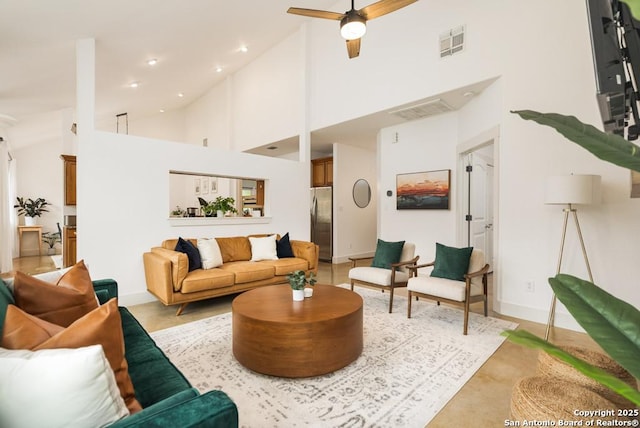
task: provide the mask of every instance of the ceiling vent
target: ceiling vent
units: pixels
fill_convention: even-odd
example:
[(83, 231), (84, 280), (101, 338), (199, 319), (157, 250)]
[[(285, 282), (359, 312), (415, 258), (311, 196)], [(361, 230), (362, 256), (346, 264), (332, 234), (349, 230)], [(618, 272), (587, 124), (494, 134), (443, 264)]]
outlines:
[(462, 51), (464, 47), (464, 40), (465, 26), (459, 26), (441, 34), (440, 37), (440, 57), (443, 58), (450, 56), (454, 54)]
[(447, 112), (453, 111), (452, 107), (444, 101), (440, 99), (434, 99), (429, 101), (389, 112), (389, 114), (392, 114), (406, 120), (412, 120), (419, 119)]

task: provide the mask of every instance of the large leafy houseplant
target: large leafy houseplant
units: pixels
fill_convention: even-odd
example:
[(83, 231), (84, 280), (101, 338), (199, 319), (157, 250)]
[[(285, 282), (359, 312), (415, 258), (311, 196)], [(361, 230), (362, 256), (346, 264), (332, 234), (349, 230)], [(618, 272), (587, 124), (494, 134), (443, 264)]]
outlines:
[[(640, 378), (640, 311), (631, 305), (613, 296), (589, 281), (585, 281), (570, 275), (560, 274), (548, 280), (555, 294), (585, 331), (617, 362), (636, 378)], [(553, 113), (545, 114), (529, 110), (513, 111), (525, 120), (531, 120), (555, 129), (564, 136), (592, 153), (599, 158), (619, 166), (640, 172), (640, 147), (617, 135), (607, 134), (590, 125), (584, 124), (574, 117)], [(508, 330), (502, 333), (515, 343), (543, 350), (548, 353), (571, 365), (579, 371), (611, 389), (635, 404), (640, 406), (640, 392), (612, 375), (572, 355), (544, 340), (528, 332), (521, 330)]]
[(24, 215), (28, 217), (40, 217), (44, 212), (48, 212), (48, 209), (46, 207), (50, 204), (43, 198), (32, 199), (30, 198), (25, 200), (25, 199), (21, 197), (17, 197), (17, 204), (13, 206), (18, 209), (17, 211), (18, 215)]

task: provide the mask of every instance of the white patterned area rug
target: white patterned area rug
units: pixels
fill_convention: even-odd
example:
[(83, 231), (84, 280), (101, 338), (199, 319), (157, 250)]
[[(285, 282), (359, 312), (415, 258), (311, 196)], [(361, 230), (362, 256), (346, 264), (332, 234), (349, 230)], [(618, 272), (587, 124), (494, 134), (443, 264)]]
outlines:
[(517, 324), (472, 313), (469, 322), (469, 335), (462, 336), (463, 314), (461, 310), (424, 301), (413, 302), (411, 320), (406, 317), (406, 298), (396, 295), (394, 313), (388, 314), (389, 294), (356, 286), (356, 291), (364, 298), (364, 349), (362, 355), (350, 365), (333, 373), (313, 378), (287, 379), (258, 374), (241, 366), (232, 355), (231, 313), (224, 314), (152, 333), (152, 337), (195, 387), (202, 392), (218, 389), (227, 393), (238, 406), (241, 427), (409, 427), (424, 427), (473, 375), (503, 342), (502, 330), (515, 328)]

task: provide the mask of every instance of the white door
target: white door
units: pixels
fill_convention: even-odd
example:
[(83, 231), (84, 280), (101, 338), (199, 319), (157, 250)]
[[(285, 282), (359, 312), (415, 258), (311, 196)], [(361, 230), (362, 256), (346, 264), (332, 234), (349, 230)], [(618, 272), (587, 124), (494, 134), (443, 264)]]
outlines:
[(464, 216), (465, 216), (465, 234), (467, 245), (483, 250), (487, 262), (493, 267), (493, 228), (494, 224), (493, 207), (493, 178), (494, 170), (491, 157), (486, 154), (492, 153), (492, 145), (488, 151), (485, 147), (467, 155), (467, 169), (465, 182), (466, 192)]

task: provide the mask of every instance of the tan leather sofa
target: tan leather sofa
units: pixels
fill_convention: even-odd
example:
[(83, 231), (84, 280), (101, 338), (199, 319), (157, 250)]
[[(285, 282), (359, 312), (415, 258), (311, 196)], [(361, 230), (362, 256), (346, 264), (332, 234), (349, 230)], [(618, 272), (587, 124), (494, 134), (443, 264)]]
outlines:
[[(319, 248), (312, 242), (294, 240), (289, 241), (295, 257), (282, 258), (275, 260), (250, 261), (252, 255), (249, 237), (225, 237), (215, 238), (219, 246), (223, 261), (221, 266), (211, 269), (197, 269), (189, 272), (188, 259), (186, 254), (174, 250), (179, 239), (169, 239), (162, 242), (161, 246), (152, 248), (143, 254), (145, 274), (147, 289), (165, 305), (180, 305), (175, 315), (180, 315), (188, 303), (205, 299), (241, 292), (257, 287), (288, 282), (286, 276), (293, 271), (298, 270), (317, 273)], [(193, 244), (197, 246), (197, 239), (189, 239)]]

